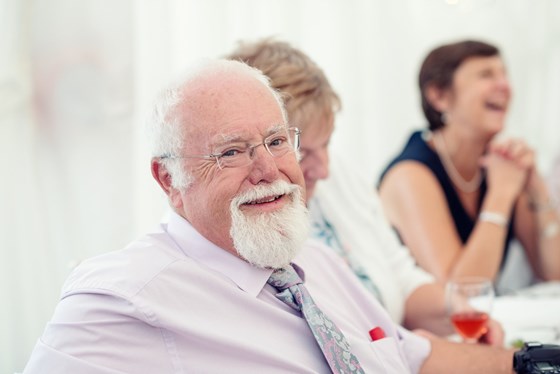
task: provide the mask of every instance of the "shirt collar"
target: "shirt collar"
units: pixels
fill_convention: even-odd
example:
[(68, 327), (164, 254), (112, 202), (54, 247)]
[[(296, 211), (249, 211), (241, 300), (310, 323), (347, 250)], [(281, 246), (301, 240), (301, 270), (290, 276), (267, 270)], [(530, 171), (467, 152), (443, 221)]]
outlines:
[[(304, 284), (305, 282), (305, 273), (303, 269), (298, 265), (294, 262), (291, 263), (291, 264), (295, 271), (298, 275), (302, 281)], [(296, 260), (293, 261), (297, 261), (297, 258)]]
[(167, 225), (167, 232), (185, 255), (205, 266), (227, 277), (241, 289), (251, 295), (256, 297), (261, 291), (272, 273), (272, 269), (262, 269), (254, 266), (225, 250), (217, 246), (203, 236), (184, 218), (174, 212), (170, 212), (169, 219)]

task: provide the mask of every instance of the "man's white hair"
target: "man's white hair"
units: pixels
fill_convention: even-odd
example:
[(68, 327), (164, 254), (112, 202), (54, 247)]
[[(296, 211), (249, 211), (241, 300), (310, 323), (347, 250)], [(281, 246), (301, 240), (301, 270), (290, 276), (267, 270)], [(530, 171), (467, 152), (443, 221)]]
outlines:
[(227, 60), (203, 60), (189, 69), (183, 77), (163, 90), (157, 97), (148, 125), (152, 157), (156, 158), (163, 157), (158, 160), (168, 171), (172, 179), (172, 187), (185, 191), (193, 181), (193, 176), (184, 169), (180, 158), (164, 158), (166, 157), (180, 157), (184, 150), (185, 140), (185, 129), (196, 124), (187, 122), (193, 117), (180, 111), (180, 105), (190, 98), (189, 87), (205, 79), (226, 74), (245, 76), (252, 77), (260, 82), (270, 91), (280, 108), (284, 123), (287, 123), (287, 113), (280, 93), (271, 86), (270, 79), (259, 70), (239, 61)]

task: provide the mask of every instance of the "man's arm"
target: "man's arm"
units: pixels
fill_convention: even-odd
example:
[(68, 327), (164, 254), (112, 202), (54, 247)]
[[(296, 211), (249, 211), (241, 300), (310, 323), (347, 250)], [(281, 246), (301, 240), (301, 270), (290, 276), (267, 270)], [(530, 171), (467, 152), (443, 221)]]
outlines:
[(135, 305), (124, 299), (116, 296), (92, 293), (69, 295), (60, 301), (40, 340), (33, 351), (24, 371), (25, 374), (84, 373), (137, 373), (142, 372), (151, 373), (172, 372), (173, 366), (160, 329), (147, 323), (143, 312), (139, 311)]
[(407, 328), (412, 330), (417, 329), (424, 329), (442, 336), (451, 335), (454, 331), (445, 308), (445, 292), (443, 286), (438, 283), (428, 283), (418, 287), (410, 294), (406, 300), (405, 309), (405, 314), (403, 324)]
[[(454, 333), (454, 329), (451, 323), (445, 307), (445, 292), (443, 286), (437, 283), (429, 283), (416, 288), (409, 296), (406, 301), (404, 324), (405, 327), (411, 330), (420, 329), (427, 330), (441, 336), (446, 336)], [(480, 338), (479, 342), (500, 347), (504, 345), (504, 332), (502, 326), (496, 321), (492, 319), (488, 321), (488, 332)]]
[(432, 349), (430, 354), (422, 366), (420, 372), (424, 374), (435, 373), (440, 373), (469, 374), (473, 373), (482, 374), (486, 373), (491, 374), (513, 374), (513, 358), (514, 350), (506, 349), (492, 346), (477, 344), (454, 343), (437, 337), (428, 333), (421, 333), (431, 341)]

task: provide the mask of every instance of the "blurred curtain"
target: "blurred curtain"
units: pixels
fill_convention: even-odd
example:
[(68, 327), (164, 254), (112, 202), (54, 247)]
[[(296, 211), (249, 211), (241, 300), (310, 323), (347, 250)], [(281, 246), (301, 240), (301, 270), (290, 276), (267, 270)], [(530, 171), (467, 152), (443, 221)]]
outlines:
[(322, 66), (343, 99), (343, 111), (339, 114), (332, 148), (351, 157), (373, 183), (381, 167), (401, 146), (411, 129), (423, 126), (415, 80), (420, 61), (430, 49), (440, 43), (463, 38), (482, 38), (501, 46), (515, 92), (507, 132), (524, 137), (538, 149), (541, 166), (545, 171), (558, 148), (560, 115), (560, 24), (560, 2), (553, 0), (530, 2), (523, 0), (204, 0), (0, 0), (0, 161), (3, 178), (0, 187), (0, 300), (0, 373), (21, 371), (33, 346), (53, 312), (62, 283), (73, 266), (86, 257), (120, 248), (156, 223), (165, 211), (166, 201), (150, 177), (148, 153), (142, 126), (155, 92), (194, 59), (224, 55), (241, 39), (255, 39), (272, 35), (302, 48)]
[(123, 246), (132, 236), (137, 221), (134, 201), (137, 127), (133, 121), (135, 90), (133, 57), (134, 15), (132, 1), (53, 1), (1, 0), (1, 69), (0, 132), (2, 172), (0, 219), (2, 223), (0, 246), (2, 253), (0, 264), (2, 307), (0, 311), (0, 373), (11, 373), (23, 369), (26, 359), (54, 309), (62, 283), (73, 266), (84, 258)]

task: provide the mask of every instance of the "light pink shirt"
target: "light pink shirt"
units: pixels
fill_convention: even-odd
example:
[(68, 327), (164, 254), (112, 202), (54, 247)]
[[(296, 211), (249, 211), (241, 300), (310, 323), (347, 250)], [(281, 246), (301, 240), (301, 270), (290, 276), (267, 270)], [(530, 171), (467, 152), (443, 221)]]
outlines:
[[(82, 263), (68, 278), (53, 317), (38, 342), (23, 373), (224, 373), (329, 373), (329, 368), (302, 315), (275, 298), (275, 290), (266, 283), (272, 271), (254, 267), (214, 245), (203, 237), (179, 215), (172, 214), (168, 224), (163, 224), (160, 230), (134, 242), (125, 249), (96, 257)], [(396, 373), (417, 372), (430, 351), (430, 342), (395, 325), (373, 297), (363, 288), (353, 273), (334, 253), (317, 242), (310, 242), (295, 262), (305, 271), (305, 284), (318, 306), (337, 324), (348, 340), (366, 373)], [(385, 330), (386, 338), (372, 342), (367, 331), (378, 326)]]

